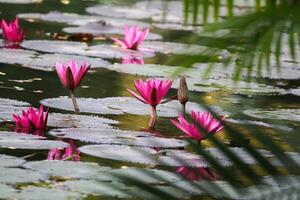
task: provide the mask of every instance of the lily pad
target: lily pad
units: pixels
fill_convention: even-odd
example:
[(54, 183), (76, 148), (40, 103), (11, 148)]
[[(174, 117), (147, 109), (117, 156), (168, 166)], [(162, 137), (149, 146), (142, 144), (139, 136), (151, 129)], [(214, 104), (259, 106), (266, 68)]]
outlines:
[[(206, 167), (208, 166), (207, 162), (203, 159), (201, 159), (198, 155), (190, 153), (183, 151), (179, 155), (179, 149), (176, 154), (168, 155), (165, 151), (161, 154), (153, 149), (149, 148), (141, 147), (140, 148), (121, 145), (120, 146), (112, 145), (89, 145), (78, 148), (83, 153), (94, 156), (100, 158), (108, 159), (127, 162), (152, 165), (180, 166), (201, 167)], [(233, 165), (229, 161), (225, 160), (220, 160), (221, 164), (228, 166)]]
[(75, 192), (71, 192), (64, 190), (52, 188), (46, 188), (38, 187), (32, 186), (34, 187), (27, 187), (27, 188), (20, 191), (21, 192), (17, 194), (16, 193), (15, 198), (25, 200), (39, 200), (43, 199), (44, 200), (63, 199), (78, 200), (84, 198), (79, 193)]
[[(64, 32), (72, 34), (78, 33), (82, 33), (91, 34), (95, 36), (104, 35), (122, 35), (124, 34), (124, 30), (123, 27), (114, 26), (106, 24), (93, 22), (95, 23), (91, 23), (84, 25), (76, 27), (67, 27), (63, 29)], [(149, 33), (146, 39), (144, 40), (161, 40), (162, 38), (162, 36), (155, 33)]]
[(119, 122), (115, 120), (113, 120), (106, 118), (95, 116), (78, 115), (72, 114), (51, 113), (50, 113), (48, 118), (48, 122), (47, 124), (48, 126), (57, 127), (80, 127), (107, 128), (114, 128), (110, 125), (115, 124), (119, 124)]
[(129, 198), (131, 197), (127, 192), (128, 189), (124, 184), (116, 182), (101, 182), (93, 180), (72, 180), (64, 182), (64, 186), (66, 186), (69, 190), (78, 192), (86, 194), (92, 194), (96, 195), (112, 197), (117, 198)]
[(69, 179), (70, 178), (77, 178), (88, 179), (93, 177), (99, 172), (104, 172), (110, 169), (109, 167), (100, 167), (98, 164), (94, 163), (83, 162), (63, 161), (51, 161), (45, 160), (43, 161), (33, 161), (25, 163), (23, 166), (25, 168), (37, 171), (41, 173), (49, 175), (49, 176), (65, 178)]
[(6, 199), (8, 199), (12, 197), (17, 191), (16, 189), (15, 189), (11, 186), (3, 184), (0, 184), (0, 194), (1, 198)]
[(114, 129), (111, 130), (107, 129), (100, 129), (74, 128), (72, 129), (59, 129), (51, 131), (50, 130), (50, 134), (59, 137), (67, 138), (77, 140), (88, 143), (103, 144), (121, 145), (138, 146), (147, 147), (170, 148), (177, 148), (186, 146), (188, 144), (183, 140), (171, 138), (166, 138), (154, 137), (148, 134), (143, 132), (129, 131), (125, 131)]
[(266, 119), (279, 120), (298, 121), (300, 121), (300, 109), (276, 109), (272, 110), (268, 109), (252, 109), (250, 110), (245, 110), (243, 113), (249, 116), (256, 118)]
[(94, 58), (83, 56), (78, 55), (58, 54), (42, 54), (32, 59), (30, 63), (23, 65), (30, 68), (42, 70), (49, 71), (55, 70), (55, 66), (54, 68), (56, 62), (65, 63), (69, 61), (70, 60), (76, 60), (80, 63), (82, 63), (86, 61), (91, 65), (91, 71), (96, 68), (106, 68), (110, 63), (100, 58)]
[(197, 31), (202, 30), (202, 27), (200, 26), (186, 25), (182, 24), (166, 23), (152, 23), (153, 26), (160, 29), (172, 30), (189, 31)]
[(24, 163), (25, 161), (24, 159), (12, 156), (1, 154), (0, 155), (0, 167), (18, 167)]
[(69, 146), (68, 143), (62, 142), (63, 141), (44, 140), (35, 140), (27, 139), (26, 142), (24, 140), (18, 139), (2, 139), (4, 140), (0, 140), (0, 148), (20, 149), (37, 150), (46, 150), (54, 148), (65, 148)]
[(14, 64), (23, 64), (21, 65), (29, 64), (32, 60), (37, 54), (37, 52), (28, 50), (18, 49), (12, 49), (0, 48), (0, 61), (1, 63)]
[(85, 154), (93, 156), (100, 158), (109, 159), (128, 162), (143, 164), (158, 164), (156, 163), (154, 155), (156, 154), (156, 150), (150, 148), (144, 147), (134, 147), (114, 145), (88, 145), (79, 148), (79, 151)]
[(109, 17), (104, 17), (88, 15), (81, 15), (73, 13), (64, 13), (57, 11), (51, 11), (48, 13), (28, 13), (18, 14), (18, 17), (23, 19), (32, 20), (37, 20), (53, 22), (59, 23), (63, 23), (71, 25), (78, 25), (80, 26), (85, 25), (89, 23), (95, 23), (97, 22), (119, 27), (124, 27), (124, 25), (137, 25), (141, 27), (150, 27), (150, 24), (143, 22), (135, 20), (121, 19), (116, 19)]
[[(113, 114), (120, 115), (126, 113), (140, 115), (150, 115), (150, 107), (147, 105), (132, 97), (108, 97), (100, 99), (86, 98), (77, 98), (78, 104), (81, 111), (82, 112), (100, 114)], [(158, 105), (157, 110), (158, 116), (163, 117), (177, 117), (179, 112), (181, 108), (181, 104), (177, 101), (173, 100), (165, 104)], [(72, 101), (67, 97), (61, 97), (57, 98), (44, 99), (41, 102), (44, 106), (73, 111)], [(187, 102), (186, 107), (187, 113), (192, 110), (205, 111), (199, 104), (192, 102)], [(211, 106), (211, 109), (217, 113), (223, 115), (228, 115), (229, 113), (224, 111), (220, 108), (216, 106)]]
[(3, 121), (10, 121), (12, 117), (12, 113), (13, 114), (21, 113), (22, 110), (27, 109), (30, 105), (31, 104), (22, 101), (14, 100), (10, 99), (0, 98), (0, 122)]
[(38, 182), (42, 181), (47, 180), (48, 176), (45, 175), (35, 171), (22, 169), (16, 168), (1, 168), (0, 173), (0, 178), (1, 176), (0, 183), (12, 184), (21, 183), (31, 183)]
[(149, 10), (132, 7), (119, 6), (113, 5), (99, 5), (95, 6), (86, 8), (86, 12), (90, 14), (92, 14), (109, 17), (118, 18), (137, 19), (146, 19), (151, 17), (153, 15), (158, 13), (153, 10)]
[(44, 139), (46, 138), (41, 136), (29, 134), (23, 133), (12, 132), (6, 131), (0, 131), (0, 140), (7, 139), (17, 139), (24, 140), (31, 139), (29, 140), (38, 139)]
[(141, 44), (141, 48), (151, 49), (157, 52), (164, 54), (174, 54), (193, 55), (200, 55), (198, 54), (205, 55), (209, 55), (209, 52), (214, 50), (211, 48), (209, 48), (205, 46), (196, 45), (192, 44), (191, 45), (187, 44), (177, 43), (170, 42), (150, 41), (146, 41)]
[(114, 169), (109, 172), (114, 176), (119, 177), (122, 179), (128, 177), (136, 181), (139, 181), (146, 184), (164, 184), (178, 181), (182, 180), (182, 176), (179, 175), (175, 173), (163, 170), (151, 169), (138, 168), (132, 167), (127, 167), (129, 168)]
[(120, 58), (125, 57), (131, 55), (146, 57), (151, 57), (155, 55), (151, 52), (129, 50), (118, 48), (120, 47), (115, 47), (111, 45), (103, 44), (99, 45), (89, 46), (85, 43), (81, 42), (63, 41), (40, 40), (28, 40), (21, 43), (21, 46), (25, 48), (48, 53), (71, 54), (78, 55), (95, 57), (110, 58)]

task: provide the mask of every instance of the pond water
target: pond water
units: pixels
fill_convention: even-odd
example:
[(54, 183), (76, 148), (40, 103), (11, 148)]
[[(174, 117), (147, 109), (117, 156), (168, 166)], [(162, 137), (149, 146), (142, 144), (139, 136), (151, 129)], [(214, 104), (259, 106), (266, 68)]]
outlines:
[[(25, 39), (18, 49), (0, 48), (0, 197), (26, 199), (72, 199), (127, 198), (138, 197), (148, 199), (157, 199), (156, 194), (144, 191), (121, 180), (118, 175), (133, 177), (179, 198), (207, 197), (204, 191), (197, 188), (181, 175), (189, 173), (193, 183), (205, 188), (209, 181), (216, 181), (221, 187), (230, 190), (225, 181), (211, 169), (206, 161), (198, 157), (190, 151), (182, 133), (169, 121), (177, 116), (180, 109), (180, 103), (173, 101), (158, 107), (158, 119), (155, 131), (146, 131), (151, 108), (134, 99), (126, 89), (134, 89), (133, 81), (141, 78), (145, 79), (151, 77), (164, 78), (168, 77), (175, 80), (167, 96), (176, 95), (180, 79), (173, 73), (181, 67), (194, 67), (181, 72), (187, 76), (187, 83), (190, 90), (187, 110), (202, 110), (207, 106), (219, 115), (226, 116), (225, 121), (229, 125), (244, 132), (250, 143), (260, 150), (265, 157), (272, 158), (272, 154), (260, 148), (264, 146), (253, 138), (252, 132), (259, 130), (269, 136), (286, 151), (290, 152), (299, 163), (300, 156), (296, 152), (300, 151), (299, 138), (300, 105), (299, 101), (300, 75), (299, 64), (284, 61), (281, 74), (274, 70), (262, 73), (263, 78), (257, 78), (255, 70), (252, 75), (253, 82), (248, 83), (246, 79), (247, 73), (242, 73), (241, 81), (236, 83), (231, 80), (235, 69), (229, 65), (226, 69), (219, 62), (231, 53), (227, 50), (217, 55), (208, 55), (209, 47), (205, 47), (205, 40), (213, 36), (201, 36), (197, 33), (201, 26), (183, 25), (183, 1), (168, 1), (167, 5), (159, 1), (88, 1), (82, 0), (6, 1), (0, 0), (0, 18), (9, 19), (19, 16), (21, 26), (25, 31)], [(82, 61), (86, 60), (93, 65), (75, 92), (81, 112), (75, 115), (67, 90), (62, 87), (54, 68), (55, 61), (65, 62), (71, 59)], [(33, 135), (19, 132), (11, 120), (11, 115), (17, 113), (31, 105), (37, 109), (41, 103), (50, 108), (48, 126), (45, 133), (34, 132)], [(150, 35), (142, 46), (152, 51), (138, 52), (121, 50), (110, 40), (112, 36), (122, 36), (125, 24), (150, 28)], [(222, 142), (231, 143), (233, 152), (249, 165), (254, 167), (258, 164), (244, 149), (240, 148), (222, 131), (216, 135)], [(235, 169), (231, 162), (208, 142), (204, 141), (200, 144), (224, 166)], [(209, 63), (217, 62), (208, 79), (202, 77)], [(238, 198), (221, 194), (215, 194), (214, 198)], [(234, 11), (237, 15), (244, 12), (242, 8), (237, 7)], [(76, 155), (70, 158), (67, 154), (67, 149)], [(48, 161), (51, 156), (63, 161)], [(267, 174), (262, 174), (268, 183)], [(4, 43), (0, 38), (0, 47)]]

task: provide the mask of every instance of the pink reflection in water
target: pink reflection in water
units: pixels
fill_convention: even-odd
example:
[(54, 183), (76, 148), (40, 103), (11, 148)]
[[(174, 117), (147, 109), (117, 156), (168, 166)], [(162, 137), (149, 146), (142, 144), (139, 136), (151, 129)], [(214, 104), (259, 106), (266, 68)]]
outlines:
[(57, 148), (51, 149), (50, 150), (48, 153), (47, 160), (65, 160), (80, 161), (80, 153), (74, 140), (69, 140), (68, 143), (69, 143), (69, 147), (66, 148), (61, 150), (62, 149)]
[(192, 181), (207, 180), (216, 181), (214, 180), (219, 180), (220, 178), (218, 175), (208, 168), (204, 167), (200, 167), (196, 168), (181, 166), (183, 167), (177, 167), (175, 172), (181, 175), (188, 180)]

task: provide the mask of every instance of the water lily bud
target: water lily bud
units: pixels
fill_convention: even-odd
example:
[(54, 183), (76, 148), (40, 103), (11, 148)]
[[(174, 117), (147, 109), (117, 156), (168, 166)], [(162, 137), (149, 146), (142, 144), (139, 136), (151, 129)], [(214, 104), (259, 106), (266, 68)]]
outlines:
[(178, 99), (181, 104), (185, 104), (188, 100), (188, 89), (186, 81), (184, 76), (182, 76), (180, 80), (180, 82), (178, 90)]

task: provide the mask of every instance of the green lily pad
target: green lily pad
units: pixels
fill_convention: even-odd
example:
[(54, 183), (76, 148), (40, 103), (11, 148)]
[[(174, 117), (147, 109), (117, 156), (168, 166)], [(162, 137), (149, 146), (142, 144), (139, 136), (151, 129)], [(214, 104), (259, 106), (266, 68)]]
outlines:
[(24, 159), (12, 156), (1, 154), (0, 155), (0, 167), (18, 167), (24, 163), (25, 161)]
[[(100, 99), (86, 98), (77, 98), (78, 104), (81, 111), (85, 113), (106, 114), (111, 114), (120, 115), (126, 113), (138, 115), (150, 115), (150, 106), (143, 103), (136, 99), (132, 97), (108, 97)], [(177, 117), (181, 109), (181, 104), (177, 101), (174, 100), (167, 103), (158, 105), (157, 110), (158, 116), (163, 117)], [(60, 109), (73, 111), (73, 107), (71, 99), (67, 97), (61, 97), (55, 98), (45, 99), (40, 102), (46, 106)], [(193, 102), (188, 102), (186, 105), (186, 111), (190, 112), (191, 110), (204, 111), (206, 110), (198, 104)], [(224, 111), (220, 108), (216, 106), (211, 106), (211, 109), (218, 113), (222, 115), (228, 115), (229, 113)]]
[(20, 114), (22, 110), (24, 110), (31, 106), (30, 105), (29, 103), (28, 103), (16, 100), (1, 98), (0, 99), (0, 122), (3, 121), (11, 121), (12, 117), (12, 114)]
[(107, 24), (109, 26), (124, 27), (124, 25), (130, 25), (128, 26), (137, 25), (141, 27), (150, 27), (150, 24), (143, 22), (135, 20), (121, 19), (117, 19), (109, 17), (104, 17), (88, 15), (81, 15), (73, 13), (64, 13), (56, 11), (51, 11), (48, 13), (28, 13), (18, 14), (18, 17), (23, 19), (32, 20), (32, 19), (37, 20), (53, 22), (59, 23), (63, 23), (71, 25), (78, 25), (80, 26), (85, 25), (90, 23), (94, 23), (98, 22)]
[(0, 3), (15, 4), (28, 4), (39, 3), (39, 1), (35, 0), (0, 0)]
[(7, 139), (17, 139), (24, 140), (31, 139), (29, 140), (36, 139), (44, 139), (46, 138), (41, 136), (29, 134), (23, 133), (12, 132), (6, 131), (0, 131), (0, 140)]
[(0, 183), (10, 184), (23, 183), (34, 183), (47, 180), (48, 176), (45, 175), (35, 171), (22, 169), (16, 168), (1, 168), (0, 173), (0, 178), (1, 176)]
[(5, 48), (1, 48), (0, 51), (0, 61), (1, 63), (14, 64), (21, 64), (25, 65), (30, 63), (33, 59), (33, 58), (37, 56), (38, 53), (34, 51), (19, 49), (13, 49)]
[[(74, 34), (79, 33), (83, 33), (90, 34), (95, 36), (104, 35), (124, 35), (124, 31), (123, 27), (113, 26), (108, 24), (100, 23), (102, 22), (98, 23), (94, 22), (95, 23), (89, 23), (85, 25), (74, 27), (69, 27), (63, 28), (63, 31), (67, 33)], [(145, 40), (161, 40), (162, 38), (162, 36), (158, 34), (150, 32)]]
[(46, 200), (65, 199), (72, 200), (76, 200), (83, 199), (82, 195), (76, 192), (70, 192), (65, 190), (52, 188), (46, 188), (31, 186), (33, 187), (27, 187), (27, 188), (20, 191), (21, 192), (15, 195), (15, 198), (25, 200), (42, 200), (40, 199)]
[(85, 43), (81, 42), (63, 41), (40, 40), (27, 40), (23, 42), (22, 41), (21, 46), (27, 49), (35, 50), (41, 52), (49, 53), (70, 54), (85, 56), (107, 58), (120, 58), (125, 57), (131, 55), (146, 57), (151, 57), (155, 55), (152, 52), (138, 51), (123, 49), (110, 45), (104, 44), (89, 46)]
[(128, 189), (124, 184), (116, 182), (101, 182), (93, 180), (72, 180), (64, 182), (64, 186), (66, 186), (69, 190), (78, 192), (86, 194), (93, 194), (98, 196), (98, 195), (106, 197), (123, 198), (128, 198), (132, 197), (126, 193)]
[(47, 125), (49, 126), (56, 127), (86, 127), (91, 128), (89, 127), (98, 128), (113, 128), (111, 125), (119, 124), (119, 122), (115, 120), (113, 120), (106, 118), (95, 116), (80, 115), (72, 114), (51, 113), (50, 113), (48, 117), (48, 121)]
[(300, 109), (273, 109), (275, 110), (269, 109), (252, 109), (250, 110), (245, 110), (243, 113), (249, 116), (256, 118), (264, 119), (281, 120), (296, 121), (300, 121)]
[(0, 148), (20, 149), (37, 150), (46, 150), (56, 148), (65, 148), (69, 146), (68, 143), (62, 142), (63, 141), (44, 140), (40, 140), (34, 139), (36, 140), (28, 139), (27, 139), (25, 143), (24, 140), (18, 139), (2, 139), (4, 140), (0, 140)]
[(94, 6), (86, 8), (86, 12), (90, 14), (98, 15), (103, 16), (115, 18), (119, 18), (136, 19), (145, 19), (149, 18), (153, 15), (158, 13), (152, 10), (145, 10), (137, 8), (131, 7), (119, 6), (121, 7), (114, 5), (96, 5), (98, 6)]
[(1, 198), (6, 199), (8, 199), (12, 197), (17, 191), (16, 189), (15, 189), (11, 186), (3, 184), (0, 184), (0, 194)]
[(75, 128), (71, 129), (61, 129), (53, 130), (48, 133), (57, 137), (67, 138), (77, 140), (88, 143), (100, 144), (123, 145), (136, 146), (147, 147), (170, 148), (176, 148), (183, 147), (187, 145), (186, 141), (172, 138), (168, 138), (154, 137), (148, 134), (143, 132), (129, 131), (125, 131), (114, 129), (108, 130), (110, 129), (98, 129), (92, 128), (94, 129), (80, 128)]
[(25, 163), (23, 166), (25, 168), (40, 172), (41, 173), (49, 175), (49, 176), (67, 178), (72, 178), (89, 179), (94, 177), (99, 172), (105, 172), (111, 168), (107, 167), (100, 167), (98, 164), (94, 163), (81, 162), (65, 161), (51, 161), (45, 160), (43, 161), (33, 161)]

